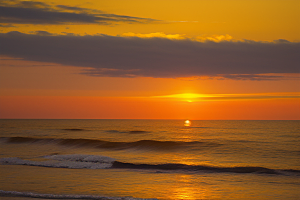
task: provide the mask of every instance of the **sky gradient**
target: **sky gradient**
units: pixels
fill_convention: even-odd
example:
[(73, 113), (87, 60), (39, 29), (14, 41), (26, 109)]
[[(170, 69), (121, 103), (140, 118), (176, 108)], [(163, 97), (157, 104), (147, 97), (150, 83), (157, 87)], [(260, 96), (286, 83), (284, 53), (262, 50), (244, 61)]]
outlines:
[(133, 0), (69, 1), (65, 0), (25, 1), (2, 1), (0, 7), (0, 118), (69, 119), (192, 119), (211, 120), (215, 119), (258, 120), (300, 120), (300, 57), (300, 2), (296, 0), (263, 0), (259, 1), (247, 0), (242, 1), (230, 0), (162, 0), (147, 0), (143, 1)]

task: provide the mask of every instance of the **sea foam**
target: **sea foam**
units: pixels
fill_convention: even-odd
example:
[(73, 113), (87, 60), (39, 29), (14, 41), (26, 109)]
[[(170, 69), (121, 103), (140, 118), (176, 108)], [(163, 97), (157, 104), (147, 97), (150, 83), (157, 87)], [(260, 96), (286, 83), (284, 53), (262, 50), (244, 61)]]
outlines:
[(178, 172), (192, 172), (225, 173), (247, 173), (270, 174), (278, 175), (282, 174), (299, 175), (300, 170), (294, 169), (274, 169), (268, 168), (261, 166), (238, 166), (228, 167), (197, 165), (189, 165), (177, 163), (148, 164), (144, 163), (127, 163), (118, 161), (113, 158), (105, 156), (99, 155), (70, 154), (68, 155), (50, 155), (42, 157), (48, 160), (42, 161), (26, 160), (15, 157), (3, 158), (0, 159), (0, 164), (15, 165), (40, 166), (39, 167), (63, 168), (78, 169), (106, 169), (110, 168), (129, 169), (152, 170), (158, 170)]
[(45, 156), (43, 157), (49, 160), (43, 161), (39, 161), (25, 160), (18, 158), (14, 157), (6, 158), (2, 158), (0, 159), (0, 163), (4, 164), (17, 165), (39, 166), (42, 167), (64, 168), (81, 169), (85, 168), (90, 169), (103, 169), (110, 168), (115, 160), (115, 159), (109, 157), (96, 155), (95, 155), (70, 154), (72, 155), (57, 155)]

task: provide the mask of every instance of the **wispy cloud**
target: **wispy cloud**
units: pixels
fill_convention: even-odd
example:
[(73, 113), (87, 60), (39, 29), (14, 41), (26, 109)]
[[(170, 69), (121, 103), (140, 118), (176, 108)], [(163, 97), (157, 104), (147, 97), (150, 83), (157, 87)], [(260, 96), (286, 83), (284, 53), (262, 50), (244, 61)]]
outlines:
[(0, 27), (5, 28), (14, 27), (16, 27), (10, 24), (0, 24)]
[(25, 1), (2, 1), (0, 4), (0, 19), (1, 23), (22, 24), (102, 24), (131, 23), (150, 23), (157, 22), (158, 20), (147, 18), (134, 17), (134, 16), (119, 15), (110, 13), (105, 13), (100, 10), (90, 9), (79, 7), (74, 7), (63, 5), (52, 5), (41, 2)]
[(127, 32), (128, 33), (124, 33), (120, 36), (127, 37), (132, 37), (149, 38), (160, 38), (175, 39), (180, 40), (184, 39), (188, 39), (188, 38), (184, 36), (186, 35), (178, 34), (166, 34), (162, 32), (158, 32), (143, 34), (139, 33)]
[(190, 40), (202, 42), (213, 41), (213, 42), (230, 41), (235, 41), (232, 36), (228, 35), (229, 34), (223, 35), (205, 35), (194, 37), (189, 37), (184, 34), (166, 34), (162, 32), (144, 33), (140, 33), (126, 32), (128, 33), (124, 33), (120, 36), (127, 37), (131, 37), (150, 38), (163, 38), (181, 40), (188, 39)]
[(186, 39), (178, 40), (163, 38), (156, 38), (122, 37), (103, 35), (87, 35), (83, 36), (69, 35), (52, 35), (44, 31), (37, 34), (27, 34), (16, 32), (4, 33), (0, 34), (0, 44), (1, 42), (0, 54), (8, 56), (23, 58), (26, 60), (55, 63), (63, 65), (82, 67), (84, 69), (81, 73), (92, 76), (119, 77), (156, 77), (162, 78), (197, 77), (217, 77), (220, 79), (258, 80), (273, 79), (281, 79), (281, 73), (299, 73), (300, 59), (298, 53), (300, 50), (300, 43), (286, 42), (282, 42), (228, 41), (215, 42), (211, 41), (200, 42)]

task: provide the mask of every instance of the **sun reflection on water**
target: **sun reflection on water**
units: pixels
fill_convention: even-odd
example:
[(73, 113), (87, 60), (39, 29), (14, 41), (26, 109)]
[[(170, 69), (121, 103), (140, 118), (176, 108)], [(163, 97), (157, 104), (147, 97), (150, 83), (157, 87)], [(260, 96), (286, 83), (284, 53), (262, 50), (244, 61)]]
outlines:
[(173, 189), (173, 192), (171, 196), (172, 199), (189, 200), (201, 199), (207, 197), (207, 193), (209, 192), (206, 188), (200, 187), (195, 185), (195, 181), (193, 177), (190, 175), (179, 175), (177, 178), (177, 183)]

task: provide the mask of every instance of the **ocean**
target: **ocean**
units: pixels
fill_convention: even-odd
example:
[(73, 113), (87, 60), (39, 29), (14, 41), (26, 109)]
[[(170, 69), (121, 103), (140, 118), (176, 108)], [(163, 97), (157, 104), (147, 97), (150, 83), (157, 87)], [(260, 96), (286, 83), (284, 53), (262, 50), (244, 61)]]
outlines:
[(0, 200), (70, 199), (86, 199), (119, 200), (153, 199), (168, 200), (199, 199), (265, 200), (269, 199), (292, 200), (300, 199), (300, 121), (212, 121), (194, 120), (189, 123), (182, 120), (33, 120), (17, 120), (1, 119), (0, 124)]

